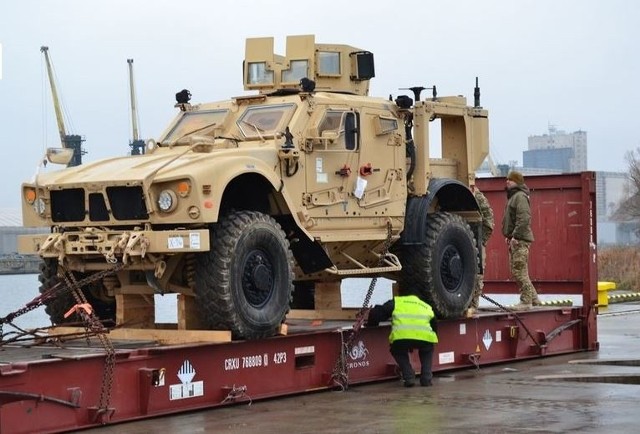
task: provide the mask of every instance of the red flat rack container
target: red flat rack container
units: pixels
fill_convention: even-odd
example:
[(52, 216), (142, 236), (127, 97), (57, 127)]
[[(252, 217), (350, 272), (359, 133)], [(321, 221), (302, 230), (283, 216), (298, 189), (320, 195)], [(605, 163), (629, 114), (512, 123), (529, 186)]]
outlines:
[[(114, 341), (116, 356), (109, 407), (106, 411), (98, 410), (105, 364), (104, 352), (97, 343), (91, 347), (83, 340), (63, 345), (4, 345), (0, 354), (0, 431), (15, 433), (64, 431), (265, 398), (333, 388), (332, 373), (352, 324), (345, 321), (323, 321), (321, 327), (309, 319), (288, 320), (289, 335), (254, 341), (162, 345), (149, 341)], [(485, 310), (475, 317), (440, 321), (438, 328), (440, 341), (435, 350), (433, 368), (435, 372), (517, 360), (598, 349), (596, 320), (597, 310), (596, 272), (595, 173), (586, 172), (581, 174), (526, 177), (526, 183), (530, 187), (535, 237), (530, 260), (530, 274), (539, 293), (574, 297), (578, 301), (572, 306), (550, 306), (519, 313)], [(388, 325), (361, 330), (346, 360), (349, 385), (396, 378), (394, 363), (388, 351)], [(504, 239), (500, 236), (500, 224), (506, 199), (504, 179), (489, 178), (477, 180), (494, 209), (497, 228), (487, 248), (487, 269), (485, 273), (485, 293), (490, 295), (518, 294), (514, 282), (510, 280)]]

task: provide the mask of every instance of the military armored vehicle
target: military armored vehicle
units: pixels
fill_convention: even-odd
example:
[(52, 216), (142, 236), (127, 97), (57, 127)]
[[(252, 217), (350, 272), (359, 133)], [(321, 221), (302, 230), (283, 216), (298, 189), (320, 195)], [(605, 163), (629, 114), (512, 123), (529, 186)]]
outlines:
[[(51, 227), (51, 234), (21, 237), (20, 252), (37, 253), (44, 259), (40, 274), (41, 292), (62, 280), (83, 283), (82, 290), (100, 318), (118, 320), (118, 296), (134, 294), (176, 293), (193, 298), (203, 328), (231, 330), (235, 338), (255, 339), (275, 334), (290, 309), (293, 291), (309, 292), (317, 282), (335, 282), (347, 277), (387, 276), (431, 303), (440, 318), (460, 317), (470, 300), (479, 264), (480, 215), (469, 186), (474, 182), (474, 172), (488, 153), (488, 112), (480, 106), (477, 83), (472, 107), (460, 96), (440, 97), (433, 86), (430, 98), (421, 99), (422, 86), (411, 87), (413, 94), (386, 98), (369, 97), (369, 83), (375, 74), (373, 53), (347, 45), (317, 44), (313, 35), (288, 36), (285, 56), (274, 54), (274, 38), (248, 38), (243, 66), (245, 89), (253, 93), (219, 102), (194, 104), (187, 89), (176, 94), (177, 115), (157, 141), (149, 140), (144, 155), (117, 157), (38, 175), (35, 181), (21, 186), (24, 226)], [(74, 302), (68, 292), (46, 302), (46, 310), (54, 324), (65, 323), (64, 314)], [(430, 124), (440, 123), (441, 138), (439, 158), (430, 157)], [(50, 160), (60, 160), (61, 150), (50, 150)]]

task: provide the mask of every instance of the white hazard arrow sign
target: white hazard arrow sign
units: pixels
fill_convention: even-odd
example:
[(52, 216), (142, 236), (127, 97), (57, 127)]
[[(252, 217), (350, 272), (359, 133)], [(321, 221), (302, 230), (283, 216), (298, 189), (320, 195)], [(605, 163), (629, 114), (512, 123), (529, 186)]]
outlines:
[(489, 330), (487, 328), (484, 333), (483, 338), (482, 340), (487, 351), (488, 351), (493, 341), (492, 335), (491, 334)]

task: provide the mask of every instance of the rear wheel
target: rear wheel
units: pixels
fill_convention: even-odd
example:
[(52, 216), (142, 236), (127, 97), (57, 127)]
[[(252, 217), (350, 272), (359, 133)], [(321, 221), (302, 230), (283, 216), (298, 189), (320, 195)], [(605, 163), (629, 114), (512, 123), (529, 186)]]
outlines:
[(274, 335), (288, 312), (293, 288), (293, 258), (285, 234), (276, 221), (269, 216), (259, 212), (249, 211), (240, 211), (231, 213), (222, 219), (211, 231), (211, 250), (198, 255), (195, 290), (203, 321), (211, 329), (220, 329), (231, 330), (234, 338), (255, 339)]
[(429, 303), (439, 318), (456, 318), (462, 315), (472, 296), (477, 268), (477, 251), (474, 236), (468, 224), (458, 215), (445, 212), (430, 214), (427, 220), (426, 242), (418, 246), (405, 246), (402, 250), (402, 261), (403, 267), (401, 279), (404, 290), (417, 295)]
[[(114, 298), (106, 295), (106, 292), (100, 281), (89, 284), (81, 289), (97, 317), (103, 321), (115, 323), (116, 311), (116, 303)], [(44, 302), (45, 306), (45, 312), (48, 314), (52, 324), (57, 325), (73, 322), (79, 320), (75, 315), (64, 319), (64, 314), (77, 303), (70, 290), (66, 290), (58, 293), (56, 297)], [(56, 258), (46, 258), (40, 265), (39, 280), (41, 284), (39, 289), (40, 293), (44, 293), (62, 280), (58, 275), (58, 263)], [(76, 280), (80, 280), (90, 275), (83, 273), (74, 273)]]

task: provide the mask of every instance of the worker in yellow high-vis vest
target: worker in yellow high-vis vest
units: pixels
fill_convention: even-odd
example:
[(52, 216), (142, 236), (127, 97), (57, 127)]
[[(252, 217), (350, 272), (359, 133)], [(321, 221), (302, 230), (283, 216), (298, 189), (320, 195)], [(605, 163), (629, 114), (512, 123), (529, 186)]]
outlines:
[(434, 344), (438, 342), (435, 317), (432, 307), (415, 295), (406, 295), (395, 297), (382, 305), (376, 305), (369, 311), (367, 326), (376, 326), (381, 322), (391, 318), (390, 351), (400, 369), (404, 386), (411, 387), (415, 385), (415, 372), (410, 364), (409, 352), (414, 349), (418, 349), (419, 358), (421, 363), (420, 382), (421, 386), (432, 386), (432, 361)]

